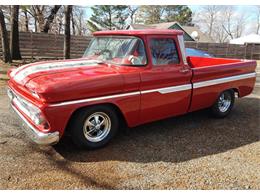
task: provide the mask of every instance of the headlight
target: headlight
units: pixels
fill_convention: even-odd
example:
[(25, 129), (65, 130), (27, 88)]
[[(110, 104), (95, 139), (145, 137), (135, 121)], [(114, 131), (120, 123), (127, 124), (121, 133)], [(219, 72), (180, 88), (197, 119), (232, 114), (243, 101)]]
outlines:
[(35, 125), (40, 126), (44, 129), (48, 129), (49, 127), (49, 125), (43, 114), (40, 109), (32, 104), (26, 100), (15, 94), (14, 93), (13, 101), (18, 108), (26, 115), (32, 120)]

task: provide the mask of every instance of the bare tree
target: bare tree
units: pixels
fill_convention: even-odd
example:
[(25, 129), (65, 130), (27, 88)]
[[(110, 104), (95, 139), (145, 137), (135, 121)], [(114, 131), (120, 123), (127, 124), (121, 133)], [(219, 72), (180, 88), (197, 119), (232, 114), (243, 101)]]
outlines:
[(75, 5), (72, 9), (71, 16), (72, 30), (72, 34), (75, 35), (76, 33), (75, 26), (74, 13)]
[(31, 17), (29, 13), (28, 12), (29, 6), (27, 5), (20, 5), (21, 13), (19, 16), (20, 20), (19, 18), (20, 29), (23, 31), (28, 32), (29, 30), (29, 26)]
[(45, 22), (43, 29), (43, 31), (41, 32), (48, 33), (49, 29), (50, 29), (50, 25), (53, 21), (55, 16), (59, 9), (60, 9), (61, 5), (55, 5), (51, 10), (51, 12), (49, 16), (48, 16), (46, 21)]
[(220, 23), (222, 26), (222, 27), (230, 39), (241, 37), (242, 33), (243, 33), (246, 21), (246, 17), (244, 13), (240, 14), (235, 14), (236, 9), (232, 6), (225, 6), (221, 12), (220, 17), (221, 18)]
[(10, 41), (11, 58), (15, 60), (20, 60), (21, 58), (19, 42), (19, 30), (18, 26), (19, 12), (19, 5), (15, 5), (13, 6), (12, 6), (11, 23)]
[(212, 37), (213, 36), (213, 32), (215, 25), (216, 25), (219, 13), (222, 7), (217, 5), (206, 5), (208, 6), (203, 6), (201, 12), (199, 20), (204, 23), (207, 27), (207, 34)]
[(65, 59), (69, 59), (70, 57), (70, 20), (72, 9), (72, 5), (68, 5), (67, 7), (66, 5), (65, 12), (65, 27), (64, 44), (64, 57)]
[(28, 32), (29, 30), (29, 20), (27, 10), (22, 10), (23, 14), (24, 12), (25, 22), (25, 28), (26, 30), (24, 31)]
[(34, 17), (35, 21), (35, 31), (36, 33), (38, 29), (41, 33), (43, 31), (44, 25), (44, 14), (46, 7), (45, 5), (32, 5), (31, 8), (31, 12), (33, 13), (32, 16)]
[(240, 37), (243, 33), (245, 29), (245, 25), (247, 20), (247, 16), (243, 13), (239, 13), (234, 6), (219, 6), (212, 5), (208, 6), (203, 6), (201, 10), (194, 15), (193, 23), (198, 26), (202, 29), (205, 29), (205, 33), (212, 37), (215, 41), (220, 42), (225, 42), (229, 40), (230, 39), (232, 39)]
[(130, 6), (129, 4), (128, 8), (129, 10), (130, 24), (131, 24), (135, 23), (134, 18), (135, 15), (138, 10), (139, 7), (135, 6)]
[(235, 17), (234, 20), (234, 25), (235, 23), (234, 30), (234, 38), (238, 38), (241, 37), (244, 32), (246, 24), (247, 18), (247, 17), (243, 12), (242, 14)]
[(51, 26), (49, 32), (55, 33), (56, 34), (60, 34), (64, 33), (64, 18), (65, 6), (63, 6), (65, 5), (61, 6), (59, 10), (54, 17), (54, 19), (52, 23), (51, 22)]
[[(77, 30), (77, 35), (81, 35), (83, 34), (84, 22), (84, 10), (82, 8), (78, 7), (75, 7), (74, 5), (74, 16), (75, 26)], [(75, 33), (76, 35), (76, 32)]]
[(3, 12), (1, 8), (0, 9), (0, 18), (1, 32), (2, 48), (3, 57), (3, 61), (6, 63), (7, 62), (12, 62), (10, 52), (9, 45), (8, 36), (6, 28), (5, 18)]
[(48, 33), (49, 30), (50, 32), (51, 25), (53, 22), (54, 18), (61, 6), (61, 5), (50, 6), (44, 5), (33, 5), (31, 6), (25, 6), (26, 12), (30, 14), (33, 18), (34, 20), (34, 24), (35, 32), (41, 32)]
[[(72, 29), (73, 33), (75, 33), (75, 35), (82, 35), (86, 34), (86, 33), (88, 29), (86, 21), (85, 13), (84, 8), (85, 10), (85, 7), (77, 6), (73, 6), (73, 14), (72, 25)], [(75, 28), (74, 30), (73, 27)], [(73, 31), (75, 30), (75, 32)]]
[(7, 31), (9, 31), (11, 26), (10, 23), (11, 25), (11, 18), (12, 6), (10, 5), (1, 5), (1, 9), (3, 13), (5, 19), (6, 27)]
[(222, 14), (223, 12), (221, 19), (222, 17), (221, 25), (224, 30), (231, 39), (233, 39), (233, 31), (232, 22), (234, 11), (234, 7), (232, 6), (225, 6), (223, 9)]

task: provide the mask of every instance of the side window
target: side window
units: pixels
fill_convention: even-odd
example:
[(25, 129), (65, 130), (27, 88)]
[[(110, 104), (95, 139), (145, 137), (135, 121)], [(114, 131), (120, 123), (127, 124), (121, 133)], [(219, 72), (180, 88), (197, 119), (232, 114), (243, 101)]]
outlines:
[(160, 65), (175, 64), (179, 64), (180, 62), (180, 61), (176, 47), (175, 41), (173, 39), (169, 38), (153, 38), (151, 39), (150, 40), (150, 49), (152, 57), (152, 61), (154, 65)]

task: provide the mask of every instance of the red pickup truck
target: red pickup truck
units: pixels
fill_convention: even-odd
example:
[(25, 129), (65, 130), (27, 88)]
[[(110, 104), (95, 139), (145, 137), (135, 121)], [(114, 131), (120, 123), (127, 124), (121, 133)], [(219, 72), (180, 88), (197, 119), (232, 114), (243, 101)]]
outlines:
[(9, 71), (8, 93), (12, 107), (24, 124), (26, 131), (36, 143), (48, 145), (57, 143), (66, 131), (71, 134), (74, 143), (80, 147), (93, 149), (103, 146), (108, 143), (115, 134), (123, 122), (130, 127), (169, 117), (180, 115), (209, 107), (213, 115), (220, 118), (227, 116), (233, 107), (235, 96), (242, 97), (248, 95), (252, 92), (256, 78), (256, 61), (251, 60), (193, 57), (186, 57), (183, 36), (183, 32), (174, 30), (123, 30), (121, 31), (102, 31), (94, 33), (94, 37), (81, 59), (38, 62), (22, 66)]

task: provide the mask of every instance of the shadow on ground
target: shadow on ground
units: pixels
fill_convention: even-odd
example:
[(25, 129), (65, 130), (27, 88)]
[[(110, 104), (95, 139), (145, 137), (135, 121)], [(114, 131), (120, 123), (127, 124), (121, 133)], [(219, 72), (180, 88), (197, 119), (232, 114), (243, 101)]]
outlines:
[(233, 149), (259, 141), (260, 133), (259, 125), (260, 123), (260, 99), (252, 98), (237, 99), (237, 101), (233, 111), (226, 119), (218, 119), (210, 118), (207, 111), (194, 112), (184, 116), (172, 118), (144, 125), (121, 132), (113, 139), (113, 141), (104, 148), (92, 151), (87, 151), (79, 150), (71, 141), (68, 136), (53, 148), (67, 160), (75, 162), (83, 162), (116, 161), (139, 162), (145, 163), (161, 161), (168, 162), (181, 162), (209, 155), (221, 153)]

